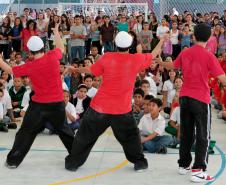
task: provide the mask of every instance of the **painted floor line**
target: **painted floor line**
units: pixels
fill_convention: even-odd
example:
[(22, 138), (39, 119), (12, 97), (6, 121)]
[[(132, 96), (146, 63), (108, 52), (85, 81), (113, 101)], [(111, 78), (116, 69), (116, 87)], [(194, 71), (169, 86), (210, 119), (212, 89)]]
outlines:
[(69, 180), (59, 182), (51, 184), (48, 185), (60, 185), (73, 183), (82, 181), (92, 179), (97, 177), (102, 176), (111, 172), (113, 172), (123, 167), (128, 164), (128, 161), (126, 160), (122, 162), (114, 167), (108, 169), (104, 171), (94, 174), (83, 177), (81, 177)]
[[(29, 151), (40, 152), (67, 152), (67, 150), (63, 149), (32, 149)], [(124, 155), (124, 151), (118, 150), (92, 150), (91, 152), (97, 153), (101, 152), (100, 153), (102, 152), (111, 153), (123, 153)], [(11, 150), (11, 148), (1, 147), (0, 148), (0, 152), (3, 151), (7, 150)], [(179, 155), (179, 153), (177, 152), (169, 152), (166, 154), (175, 155)], [(214, 153), (216, 154), (211, 154), (211, 156), (217, 155), (216, 156), (222, 155), (219, 153)], [(145, 152), (143, 153), (145, 154), (149, 154), (151, 153)], [(225, 153), (224, 155), (226, 155)]]
[(216, 175), (215, 176), (215, 180), (213, 182), (209, 182), (204, 185), (210, 185), (214, 183), (223, 173), (225, 169), (226, 165), (226, 157), (222, 150), (217, 146), (216, 147), (216, 148), (220, 154), (221, 156), (221, 166)]

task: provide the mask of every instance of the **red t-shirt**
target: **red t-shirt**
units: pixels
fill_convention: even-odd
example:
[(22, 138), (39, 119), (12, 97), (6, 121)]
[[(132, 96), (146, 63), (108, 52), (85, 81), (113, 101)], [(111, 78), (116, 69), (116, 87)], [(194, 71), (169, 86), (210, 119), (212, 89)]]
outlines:
[(37, 32), (35, 31), (31, 32), (27, 29), (26, 28), (22, 30), (21, 34), (21, 38), (23, 42), (23, 49), (24, 51), (28, 51), (27, 44), (27, 43), (31, 36), (33, 36), (37, 35)]
[(151, 65), (152, 58), (152, 54), (139, 54), (117, 53), (112, 53), (110, 52), (103, 55), (96, 63), (91, 66), (91, 72), (96, 76), (102, 76), (103, 80), (102, 84), (97, 93), (92, 100), (90, 106), (98, 112), (108, 114), (126, 114), (132, 110), (132, 92), (135, 84), (136, 76), (139, 71), (148, 67)]
[(174, 67), (177, 69), (182, 69), (183, 76), (184, 80), (182, 88), (180, 93), (180, 97), (185, 96), (187, 96), (208, 104), (210, 103), (210, 91), (208, 83), (208, 78), (209, 74), (213, 76), (215, 78), (220, 75), (223, 75), (224, 73), (216, 57), (211, 53), (204, 48), (198, 45), (196, 45), (184, 51), (183, 51), (174, 62)]
[(60, 49), (54, 49), (56, 50), (52, 50), (47, 53), (42, 57), (31, 62), (25, 63), (24, 65), (13, 67), (13, 74), (17, 77), (23, 76), (27, 76), (31, 79), (32, 87), (35, 93), (33, 97), (32, 95), (32, 100), (35, 102), (42, 103), (46, 103), (59, 102), (64, 100), (63, 96), (62, 83), (60, 73), (60, 63), (59, 61), (62, 57), (62, 53)]

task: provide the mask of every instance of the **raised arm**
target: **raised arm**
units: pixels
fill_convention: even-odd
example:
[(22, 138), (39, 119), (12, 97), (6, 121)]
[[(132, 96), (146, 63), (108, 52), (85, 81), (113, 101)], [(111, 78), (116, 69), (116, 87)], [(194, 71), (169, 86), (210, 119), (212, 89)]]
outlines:
[(91, 67), (88, 67), (76, 68), (72, 66), (68, 66), (67, 68), (66, 66), (66, 69), (64, 73), (64, 74), (71, 73), (87, 73), (92, 74), (90, 68)]
[(9, 74), (13, 74), (13, 72), (11, 66), (9, 65), (5, 62), (4, 62), (2, 57), (0, 54), (0, 67), (1, 69)]
[(170, 69), (174, 69), (174, 67), (173, 62), (163, 62), (161, 57), (159, 56), (157, 59), (157, 63), (165, 68), (165, 69), (170, 70)]
[(58, 23), (54, 26), (56, 27), (53, 29), (54, 36), (56, 47), (57, 48), (59, 48), (60, 49), (63, 54), (64, 52), (64, 45), (62, 41), (61, 37), (59, 33), (59, 29), (58, 31), (60, 23)]

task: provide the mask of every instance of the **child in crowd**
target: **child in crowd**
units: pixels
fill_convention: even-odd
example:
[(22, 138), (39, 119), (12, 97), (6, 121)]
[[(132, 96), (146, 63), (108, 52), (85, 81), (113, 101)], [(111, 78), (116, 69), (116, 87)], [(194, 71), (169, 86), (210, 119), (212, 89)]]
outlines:
[(132, 108), (134, 118), (135, 118), (137, 124), (139, 124), (139, 122), (143, 115), (144, 114), (142, 108), (143, 108), (143, 104), (144, 92), (142, 89), (138, 88), (139, 89), (135, 89), (133, 97), (134, 101)]
[(91, 67), (93, 63), (92, 59), (88, 58), (85, 58), (84, 61), (84, 66), (87, 67)]
[(92, 86), (93, 82), (93, 76), (89, 74), (88, 74), (86, 75), (85, 75), (84, 79), (84, 83), (88, 88), (87, 97), (88, 95), (91, 99), (92, 98), (96, 95), (97, 91), (97, 89), (96, 88)]
[(163, 90), (163, 104), (164, 112), (168, 114), (170, 113), (170, 109), (172, 101), (171, 91), (174, 89), (174, 81), (176, 76), (176, 72), (175, 71), (171, 69), (170, 71), (169, 69), (169, 75), (170, 79), (164, 82), (162, 92)]
[(22, 78), (14, 78), (13, 84), (14, 84), (9, 90), (9, 94), (11, 98), (12, 102), (12, 104), (14, 111), (14, 115), (15, 117), (19, 117), (20, 113), (20, 111), (23, 107), (21, 105), (22, 100), (25, 92), (26, 92), (26, 88), (23, 85)]
[(165, 120), (160, 114), (160, 113), (162, 106), (162, 102), (159, 98), (154, 98), (150, 100), (149, 105), (148, 103), (149, 114), (146, 114), (142, 117), (138, 126), (141, 134), (141, 141), (143, 145), (144, 149), (151, 153), (158, 153), (165, 154), (167, 153), (167, 149), (166, 147), (172, 143), (172, 137), (170, 136), (162, 135), (164, 134), (165, 126)]
[[(70, 94), (73, 95), (76, 93), (78, 88), (79, 84), (81, 84), (83, 79), (80, 73), (74, 73), (76, 72), (70, 74), (72, 75), (69, 75), (69, 80), (64, 79), (66, 80), (65, 81), (67, 85), (70, 90)], [(78, 58), (74, 58), (71, 63), (71, 65), (75, 68), (79, 68), (79, 60)]]
[(144, 95), (143, 104), (143, 111), (144, 115), (146, 114), (150, 114), (148, 113), (150, 112), (148, 108), (148, 104), (151, 102), (149, 101), (155, 97), (151, 95), (146, 95), (145, 97)]
[(8, 128), (6, 124), (6, 123), (3, 122), (3, 118), (4, 114), (3, 109), (3, 105), (1, 101), (4, 94), (3, 90), (1, 88), (0, 90), (0, 131), (7, 132), (8, 132)]
[(97, 89), (99, 89), (100, 86), (102, 81), (101, 77), (95, 77), (93, 78), (93, 82), (92, 86)]
[(4, 85), (7, 91), (8, 90), (13, 86), (13, 80), (11, 75), (4, 71), (2, 71), (1, 74), (1, 79), (4, 80)]
[(155, 98), (157, 95), (157, 87), (155, 82), (153, 78), (151, 77), (154, 75), (150, 74), (150, 76), (145, 69), (144, 69), (140, 71), (138, 76), (137, 79), (136, 83), (140, 85), (138, 86), (141, 86), (141, 82), (144, 80), (147, 80), (149, 83), (149, 87), (150, 85), (149, 90), (150, 90), (148, 94), (150, 94), (154, 96)]
[(69, 102), (70, 98), (70, 94), (69, 91), (64, 90), (64, 100), (66, 107), (65, 106), (66, 115), (67, 119), (66, 124), (68, 124), (71, 129), (74, 130), (78, 129), (79, 125), (79, 121), (77, 121), (79, 118), (79, 116), (78, 116), (75, 108), (73, 104)]
[(3, 107), (3, 121), (6, 126), (7, 124), (7, 128), (9, 128), (16, 129), (17, 127), (16, 123), (13, 123), (17, 121), (14, 117), (13, 112), (11, 98), (8, 92), (5, 88), (3, 84), (3, 83), (0, 82), (0, 90), (3, 91), (3, 95), (1, 99), (0, 97), (0, 102), (2, 103)]
[(143, 24), (143, 28), (141, 32), (139, 34), (139, 39), (142, 47), (143, 53), (147, 53), (151, 51), (151, 42), (153, 37), (152, 33), (153, 32), (149, 30), (149, 26), (148, 22), (144, 22)]
[(226, 28), (223, 26), (221, 26), (220, 33), (218, 39), (218, 54), (222, 54), (222, 53), (226, 52)]
[(81, 119), (88, 108), (90, 104), (91, 100), (91, 99), (88, 95), (87, 97), (88, 87), (84, 84), (80, 84), (78, 87), (77, 94), (76, 92), (76, 96), (72, 101), (72, 102), (75, 107), (76, 111), (80, 118)]
[(91, 50), (91, 54), (94, 60), (94, 63), (102, 56), (98, 54), (98, 48), (96, 46), (92, 46)]
[(24, 64), (25, 62), (23, 60), (22, 55), (19, 51), (17, 54), (16, 52), (15, 58), (15, 62), (16, 66), (19, 66)]
[(171, 56), (173, 52), (173, 46), (171, 41), (169, 37), (166, 41), (165, 39), (162, 49), (162, 53), (164, 57)]
[(216, 36), (214, 34), (214, 29), (211, 30), (211, 35), (207, 43), (206, 48), (206, 49), (215, 55), (216, 54), (217, 54), (218, 41)]
[(186, 24), (185, 23), (183, 31), (179, 36), (179, 38), (181, 45), (182, 50), (184, 47), (185, 46), (190, 47), (192, 42), (192, 32), (191, 34), (189, 26), (190, 25)]
[(175, 147), (177, 144), (178, 142), (179, 144), (180, 138), (180, 108), (179, 106), (175, 108), (172, 112), (171, 117), (170, 115), (170, 120), (167, 127), (166, 126), (165, 131), (174, 137), (178, 138), (177, 139), (177, 143), (175, 143)]

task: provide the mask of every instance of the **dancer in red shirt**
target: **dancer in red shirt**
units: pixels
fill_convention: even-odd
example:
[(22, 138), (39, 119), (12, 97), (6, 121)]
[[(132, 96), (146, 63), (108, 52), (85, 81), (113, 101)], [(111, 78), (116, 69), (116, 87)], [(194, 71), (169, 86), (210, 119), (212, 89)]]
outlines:
[(194, 46), (182, 52), (173, 63), (159, 61), (158, 63), (164, 67), (169, 69), (172, 68), (181, 69), (183, 74), (184, 82), (180, 94), (180, 106), (181, 110), (180, 114), (181, 118), (181, 131), (179, 159), (178, 161), (179, 165), (179, 174), (184, 175), (190, 171), (190, 165), (192, 161), (191, 148), (195, 139), (196, 143), (195, 156), (195, 161), (192, 168), (191, 177), (191, 181), (196, 182), (214, 181), (214, 177), (210, 176), (205, 172), (207, 167), (208, 157), (208, 148), (210, 140), (211, 119), (210, 100), (210, 91), (208, 83), (209, 79), (208, 80), (209, 75), (219, 79), (224, 86), (226, 85), (226, 77), (216, 57), (205, 48), (208, 40), (211, 34), (211, 28), (204, 23), (203, 23), (196, 26), (194, 30), (194, 35), (196, 42)]
[(67, 70), (71, 71), (91, 73), (95, 76), (102, 76), (103, 81), (97, 93), (91, 102), (90, 107), (85, 114), (83, 120), (74, 140), (72, 151), (70, 155), (66, 157), (65, 168), (69, 170), (74, 171), (85, 162), (92, 148), (100, 135), (110, 126), (112, 129), (115, 136), (122, 146), (127, 159), (134, 164), (134, 169), (137, 171), (143, 170), (148, 168), (147, 160), (144, 157), (139, 132), (134, 118), (132, 112), (132, 93), (135, 82), (136, 76), (140, 70), (144, 69), (150, 66), (153, 58), (155, 58), (160, 52), (164, 39), (161, 40), (158, 45), (151, 54), (129, 54), (128, 52), (133, 40), (132, 36), (123, 31), (118, 33), (115, 39), (115, 43), (118, 48), (119, 52), (109, 52), (105, 54), (90, 67), (76, 69), (70, 66)]
[(16, 135), (15, 141), (12, 149), (9, 153), (7, 157), (6, 166), (10, 168), (16, 168), (22, 161), (26, 155), (30, 148), (34, 140), (38, 133), (42, 131), (45, 127), (46, 120), (50, 122), (58, 133), (60, 138), (67, 149), (69, 153), (70, 153), (74, 136), (73, 131), (69, 127), (64, 124), (65, 118), (65, 108), (63, 92), (61, 79), (60, 74), (60, 64), (59, 60), (62, 58), (62, 54), (64, 50), (64, 46), (61, 40), (58, 30), (59, 24), (57, 24), (54, 30), (56, 46), (56, 49), (49, 52), (45, 54), (43, 41), (37, 36), (32, 36), (28, 41), (27, 46), (29, 50), (34, 56), (34, 60), (23, 65), (14, 67), (12, 68), (0, 58), (0, 67), (9, 74), (13, 74), (15, 77), (26, 76), (30, 78), (34, 92), (35, 93), (24, 117), (23, 122), (19, 130)]

